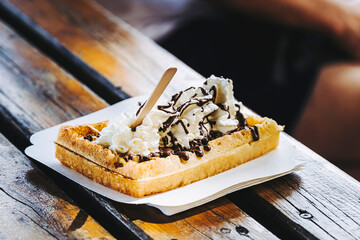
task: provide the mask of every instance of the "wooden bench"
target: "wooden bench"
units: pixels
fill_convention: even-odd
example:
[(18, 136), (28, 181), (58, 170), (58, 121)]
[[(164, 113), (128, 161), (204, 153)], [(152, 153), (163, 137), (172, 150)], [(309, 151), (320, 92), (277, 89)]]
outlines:
[(81, 209), (57, 186), (17, 149), (0, 134), (0, 163), (2, 167), (0, 175), (0, 220), (1, 224), (0, 235), (2, 239), (40, 239), (89, 238), (96, 238), (113, 239), (113, 237), (91, 217), (88, 213)]
[[(1, 97), (1, 108), (7, 111), (0, 111), (4, 117), (2, 127), (6, 124), (7, 128), (1, 130), (20, 148), (29, 144), (28, 139), (32, 133), (37, 131), (106, 107), (106, 103), (64, 71), (57, 65), (23, 40), (9, 28), (2, 24), (0, 34), (2, 35), (0, 45), (3, 50), (1, 56), (2, 63), (1, 68), (7, 73), (6, 77), (2, 82), (4, 87), (1, 89), (5, 92)], [(198, 238), (203, 235), (196, 230), (205, 227), (199, 219), (207, 218), (212, 215), (216, 228), (207, 234), (214, 235), (217, 229), (225, 228), (230, 229), (232, 226), (229, 214), (235, 211), (242, 217), (233, 222), (236, 226), (254, 231), (253, 236), (257, 236), (257, 229), (262, 229), (262, 232), (270, 236), (274, 236), (235, 205), (225, 199), (221, 199), (216, 203), (211, 203), (198, 208), (194, 212), (184, 213), (181, 218), (164, 216), (158, 210), (145, 206), (131, 206), (115, 203), (93, 193), (69, 181), (50, 170), (42, 168), (58, 184), (104, 226), (117, 238), (122, 237), (127, 232), (118, 224), (122, 224), (136, 236), (146, 238), (142, 230), (152, 233), (156, 228), (155, 234), (168, 234), (180, 239), (185, 230), (190, 238)], [(221, 208), (218, 215), (214, 213), (211, 206)], [(62, 219), (57, 219), (53, 222), (62, 222)], [(148, 219), (143, 219), (144, 212)], [(223, 211), (221, 206), (227, 206)], [(90, 199), (93, 203), (89, 204)], [(150, 224), (155, 222), (159, 224)]]
[[(150, 93), (165, 69), (171, 65), (179, 68), (176, 80), (170, 87), (168, 94), (192, 84), (197, 84), (202, 77), (147, 38), (91, 1), (36, 0), (32, 1), (10, 0), (0, 3), (0, 11), (2, 18), (18, 32), (14, 32), (2, 22), (0, 34), (0, 67), (4, 77), (0, 94), (1, 131), (17, 147), (22, 150), (29, 144), (28, 139), (31, 134), (37, 131), (86, 114), (98, 110), (127, 97)], [(299, 153), (298, 157), (307, 162), (303, 170), (251, 188), (239, 191), (204, 205), (170, 217), (165, 216), (155, 209), (147, 206), (136, 206), (116, 203), (85, 189), (44, 167), (40, 168), (78, 204), (115, 237), (119, 238), (131, 233), (131, 237), (161, 239), (238, 238), (242, 237), (259, 238), (286, 238), (355, 239), (360, 237), (360, 216), (358, 206), (360, 187), (359, 183), (327, 161), (295, 140), (290, 139), (295, 145)], [(55, 63), (34, 47), (37, 47), (60, 65)]]

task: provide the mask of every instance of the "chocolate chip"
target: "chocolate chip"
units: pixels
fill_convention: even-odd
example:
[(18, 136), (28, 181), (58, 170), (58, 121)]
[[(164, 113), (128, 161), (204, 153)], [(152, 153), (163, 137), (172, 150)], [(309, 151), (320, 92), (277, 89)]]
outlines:
[(176, 154), (182, 159), (186, 161), (189, 160), (189, 154), (187, 152), (183, 151), (176, 152)]
[(140, 156), (139, 154), (139, 162), (143, 162), (148, 161), (151, 159), (147, 156)]
[(202, 146), (203, 145), (207, 145), (209, 141), (207, 137), (204, 137), (201, 141)]
[(206, 151), (210, 151), (211, 149), (212, 148), (208, 145), (206, 145), (202, 148)]
[(170, 155), (173, 155), (174, 154), (174, 150), (170, 148), (162, 148), (160, 151), (160, 156), (162, 157), (166, 157)]
[(93, 141), (93, 139), (92, 135), (88, 134), (90, 135), (85, 136), (84, 139), (91, 141)]
[(204, 154), (200, 147), (195, 149), (195, 153), (197, 157), (202, 157)]
[(120, 162), (115, 162), (114, 164), (115, 168), (123, 167), (123, 164)]

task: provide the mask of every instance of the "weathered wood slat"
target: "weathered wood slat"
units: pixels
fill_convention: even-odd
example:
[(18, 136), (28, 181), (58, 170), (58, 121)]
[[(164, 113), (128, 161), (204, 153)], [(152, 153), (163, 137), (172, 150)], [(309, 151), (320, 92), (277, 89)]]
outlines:
[[(303, 155), (308, 155), (303, 169), (292, 174), (254, 187), (238, 195), (232, 194), (230, 198), (235, 202), (239, 202), (241, 207), (257, 220), (260, 216), (264, 218), (261, 223), (271, 229), (280, 236), (285, 237), (281, 233), (283, 224), (287, 224), (293, 228), (290, 234), (301, 235), (305, 238), (334, 239), (360, 239), (360, 211), (359, 207), (360, 191), (360, 183), (306, 147), (291, 139), (296, 144)], [(243, 194), (252, 194), (257, 193), (259, 198), (258, 201), (252, 201), (245, 204), (241, 204)], [(264, 212), (268, 212), (271, 216), (264, 216)]]
[[(258, 195), (272, 202), (273, 204), (278, 205), (278, 209), (289, 217), (293, 221), (301, 225), (307, 225), (306, 229), (320, 239), (330, 238), (343, 239), (360, 239), (360, 211), (359, 207), (360, 191), (360, 183), (338, 168), (304, 146), (299, 145), (303, 154), (307, 154), (310, 156), (307, 160), (304, 169), (282, 180), (278, 179), (268, 183), (253, 188)], [(293, 210), (289, 214), (289, 209)]]
[[(18, 35), (4, 25), (0, 24), (0, 71), (4, 77), (4, 83), (0, 91), (0, 112), (1, 118), (0, 130), (8, 133), (16, 131), (27, 144), (27, 139), (33, 132), (94, 111), (107, 106), (103, 101), (35, 49), (22, 40)], [(188, 238), (194, 238), (212, 236), (220, 236), (222, 227), (227, 229), (224, 236), (231, 233), (239, 235), (235, 229), (247, 229), (246, 236), (255, 237), (260, 234), (270, 239), (277, 238), (267, 230), (233, 204), (224, 198), (216, 201), (217, 206), (215, 211), (210, 203), (174, 217), (166, 217), (157, 210), (146, 206), (135, 206), (115, 203), (84, 189), (78, 185), (74, 184), (58, 175), (50, 171), (52, 179), (59, 185), (77, 202), (86, 210), (116, 237), (124, 239), (123, 232), (118, 229), (122, 227), (132, 232), (134, 237), (146, 239), (150, 237), (157, 238), (164, 237), (163, 220), (167, 223), (166, 235), (181, 239), (186, 229)], [(204, 229), (201, 219), (205, 219), (209, 222), (213, 222), (211, 228)], [(18, 145), (21, 140), (12, 138), (13, 143)], [(229, 216), (229, 212), (237, 213)]]
[(115, 239), (90, 216), (86, 212), (82, 210), (60, 189), (4, 137), (0, 133), (0, 163), (1, 167), (0, 178), (0, 239), (64, 239), (77, 238), (88, 239), (92, 238)]
[[(289, 234), (294, 237), (310, 238), (314, 237), (327, 238), (356, 238), (359, 231), (359, 210), (355, 207), (359, 196), (359, 184), (355, 183), (340, 170), (331, 165), (325, 164), (321, 158), (314, 156), (303, 156), (308, 163), (306, 169), (294, 174), (232, 195), (231, 199), (266, 226), (276, 232), (278, 236), (285, 237)], [(138, 62), (146, 74), (151, 75), (161, 69), (161, 61), (167, 63), (171, 57), (148, 40), (122, 22), (116, 19), (92, 3), (80, 1), (73, 2), (69, 1), (57, 1), (39, 0), (35, 1), (40, 7), (34, 10), (31, 3), (25, 4), (20, 0), (10, 0), (14, 4), (58, 40), (91, 66), (95, 67), (106, 52), (100, 53), (96, 61), (79, 53), (86, 51), (89, 46), (101, 46), (111, 52), (104, 60), (110, 57), (124, 63), (138, 73), (143, 73), (133, 64)], [(120, 83), (129, 95), (136, 95), (140, 93), (132, 88), (139, 86), (149, 86), (153, 84), (153, 80), (146, 78), (147, 85), (140, 80), (136, 79), (136, 84), (129, 83), (133, 86), (125, 87), (127, 82)], [(76, 36), (82, 36), (81, 40), (86, 41), (86, 47), (82, 47), (73, 42), (67, 40), (64, 32)], [(111, 75), (98, 66), (97, 70), (111, 81), (120, 76), (115, 74)], [(187, 71), (186, 76), (197, 76)], [(53, 31), (52, 25), (61, 26)], [(311, 219), (306, 211), (311, 211)], [(342, 195), (335, 192), (347, 192)], [(332, 188), (332, 185), (336, 186), (337, 190)], [(352, 186), (349, 190), (346, 186), (348, 185)], [(331, 175), (328, 168), (332, 169)], [(51, 24), (48, 23), (51, 17)]]
[(132, 218), (134, 223), (142, 229), (151, 237), (155, 239), (236, 239), (240, 238), (261, 239), (272, 239), (276, 237), (263, 227), (255, 228), (259, 224), (255, 221), (239, 208), (231, 202), (225, 198), (221, 198), (197, 208), (180, 213), (170, 217), (164, 215), (155, 209), (143, 206), (131, 206), (121, 210), (128, 216)]
[[(21, 148), (29, 144), (28, 139), (32, 133), (42, 129), (100, 109), (108, 105), (100, 98), (96, 98), (94, 94), (38, 51), (29, 45), (10, 29), (0, 22), (0, 68), (2, 88), (0, 90), (0, 109), (1, 121), (0, 131), (7, 135), (14, 144)], [(110, 210), (106, 213), (115, 219), (120, 223), (112, 225), (117, 227), (112, 229), (112, 233), (118, 237), (124, 234), (124, 227), (119, 220), (124, 220), (104, 199), (100, 199), (91, 192), (86, 190), (46, 168), (39, 165), (39, 167), (46, 171), (57, 184), (62, 187), (67, 194), (72, 195), (73, 192), (78, 192), (78, 195), (73, 195), (72, 198), (79, 203), (85, 199), (88, 203), (90, 210), (94, 209), (99, 211), (99, 215), (107, 215), (102, 213), (103, 209), (96, 209), (102, 205), (106, 205)], [(129, 221), (125, 230), (133, 231), (135, 235), (145, 235), (142, 231)], [(109, 214), (112, 209), (113, 213)]]
[[(176, 81), (172, 81), (165, 94), (175, 93), (181, 87), (194, 85), (194, 79), (202, 80), (203, 78), (180, 61), (166, 52), (152, 41), (141, 34), (120, 20), (109, 15), (105, 19), (103, 10), (95, 3), (84, 0), (76, 1), (67, 0), (63, 1), (45, 1), (41, 0), (33, 1), (15, 1), (9, 1), (29, 16), (32, 21), (39, 24), (41, 28), (33, 28), (32, 33), (40, 39), (46, 38), (49, 45), (62, 50), (54, 55), (64, 55), (63, 63), (67, 61), (77, 65), (82, 69), (92, 69), (106, 78), (116, 87), (120, 87), (122, 91), (131, 96), (149, 94), (159, 80), (157, 76), (161, 76), (166, 69), (173, 66), (179, 69), (175, 77)], [(75, 55), (63, 54), (64, 48), (59, 47), (59, 44), (70, 50)], [(13, 14), (21, 18), (26, 23), (30, 21), (17, 12)], [(103, 84), (109, 84), (100, 75), (97, 80)], [(43, 29), (52, 35), (55, 39), (44, 33)], [(78, 65), (79, 60), (86, 63)], [(137, 85), (132, 84), (136, 78)], [(6, 9), (5, 4), (0, 4)], [(35, 11), (32, 6), (37, 6)]]

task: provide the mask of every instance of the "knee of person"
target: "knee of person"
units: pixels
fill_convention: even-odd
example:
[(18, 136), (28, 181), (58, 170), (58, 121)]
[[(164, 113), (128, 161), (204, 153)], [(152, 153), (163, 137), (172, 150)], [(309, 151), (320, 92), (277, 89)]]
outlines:
[(324, 67), (319, 76), (314, 92), (314, 96), (318, 98), (318, 103), (328, 104), (330, 100), (332, 103), (332, 107), (334, 111), (338, 108), (340, 108), (345, 111), (350, 111), (354, 114), (360, 115), (360, 63), (343, 63), (341, 64), (335, 64)]

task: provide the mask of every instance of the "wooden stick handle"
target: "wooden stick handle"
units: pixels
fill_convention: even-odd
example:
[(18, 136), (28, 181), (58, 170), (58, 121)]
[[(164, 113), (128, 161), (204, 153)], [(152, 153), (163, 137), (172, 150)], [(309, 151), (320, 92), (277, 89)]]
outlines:
[(146, 115), (149, 113), (168, 85), (177, 71), (177, 68), (170, 68), (166, 70), (161, 79), (156, 87), (148, 100), (145, 105), (140, 112), (136, 120), (131, 127), (133, 128), (136, 127), (141, 124)]

